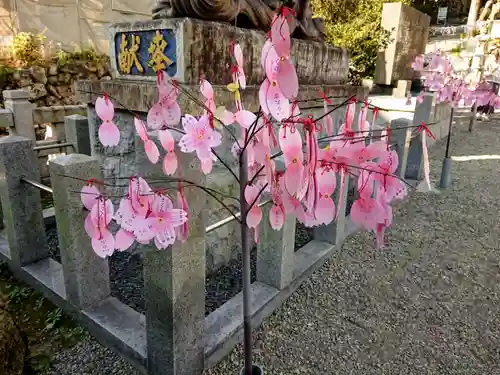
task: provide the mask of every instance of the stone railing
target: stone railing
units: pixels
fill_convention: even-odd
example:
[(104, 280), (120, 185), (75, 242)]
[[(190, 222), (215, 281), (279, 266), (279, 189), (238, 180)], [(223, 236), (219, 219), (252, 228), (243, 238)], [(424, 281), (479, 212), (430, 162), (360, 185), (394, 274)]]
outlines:
[[(102, 259), (94, 253), (84, 227), (84, 217), (79, 194), (83, 181), (103, 176), (99, 160), (81, 153), (61, 156), (49, 162), (52, 189), (40, 184), (37, 158), (33, 150), (34, 140), (23, 135), (0, 138), (0, 191), (6, 227), (6, 237), (0, 238), (0, 257), (6, 261), (15, 274), (73, 315), (102, 343), (118, 352), (145, 373), (152, 375), (177, 374), (179, 364), (185, 364), (181, 372), (186, 375), (199, 375), (204, 367), (210, 367), (229, 353), (242, 338), (242, 293), (238, 294), (205, 317), (205, 285), (207, 233), (221, 228), (230, 221), (206, 222), (204, 212), (208, 199), (193, 189), (186, 189), (191, 215), (189, 240), (165, 251), (155, 251), (151, 246), (143, 246), (143, 262), (145, 313), (141, 314), (111, 295), (108, 259)], [(294, 252), (296, 224), (296, 217), (288, 216), (282, 231), (273, 231), (264, 217), (262, 221), (261, 240), (257, 247), (256, 281), (252, 285), (252, 325), (256, 326), (276, 309), (316, 270), (339, 249), (347, 236), (358, 230), (344, 209), (335, 223), (314, 229), (312, 241)], [(426, 94), (422, 103), (417, 106), (413, 119), (397, 119), (391, 121), (391, 139), (400, 159), (398, 175), (414, 181), (422, 180), (422, 139), (409, 129), (396, 129), (427, 122), (437, 139), (447, 136), (449, 120), (446, 116), (446, 108), (436, 108), (433, 94)], [(60, 262), (51, 258), (46, 240), (39, 194), (33, 194), (33, 189), (44, 189), (53, 193), (60, 248)], [(137, 147), (135, 159), (142, 176), (154, 177), (162, 171), (146, 160), (144, 153)], [(204, 174), (185, 167), (186, 179), (203, 184)], [(342, 196), (335, 195), (336, 204), (343, 208), (348, 205), (347, 188)], [(179, 158), (180, 165), (190, 165), (194, 156), (180, 153)]]
[[(44, 107), (37, 107), (29, 101), (30, 97), (29, 91), (21, 90), (5, 90), (3, 93), (5, 109), (0, 109), (0, 127), (8, 130), (8, 134), (24, 136), (37, 142), (34, 147), (39, 159), (39, 167), (42, 178), (48, 178), (49, 174), (47, 164), (47, 160), (54, 155), (63, 154), (74, 152), (73, 145), (74, 139), (67, 140), (65, 121), (70, 121), (70, 128), (76, 126), (84, 126), (84, 119), (82, 115), (86, 114), (86, 105), (75, 105)], [(49, 140), (36, 140), (36, 128), (41, 126), (50, 127), (53, 133)], [(86, 131), (88, 134), (88, 126)]]

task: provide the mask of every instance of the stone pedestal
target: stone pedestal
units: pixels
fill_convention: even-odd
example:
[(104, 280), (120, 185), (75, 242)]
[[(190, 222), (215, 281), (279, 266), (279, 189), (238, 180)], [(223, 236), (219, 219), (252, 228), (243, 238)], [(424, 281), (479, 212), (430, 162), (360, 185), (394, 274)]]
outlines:
[[(165, 47), (162, 52), (165, 56), (160, 62), (170, 76), (182, 83), (197, 84), (202, 73), (213, 84), (226, 84), (231, 82), (230, 63), (231, 65), (230, 47), (231, 41), (240, 43), (244, 56), (244, 69), (247, 74), (247, 85), (257, 85), (261, 83), (264, 76), (261, 65), (261, 51), (267, 36), (260, 31), (237, 28), (225, 23), (209, 22), (186, 18), (178, 18), (143, 22), (114, 24), (110, 29), (111, 48), (110, 53), (111, 58), (112, 74), (117, 78), (155, 81), (157, 72), (150, 49), (158, 40), (162, 39)], [(292, 53), (300, 84), (343, 84), (347, 82), (349, 57), (345, 48), (335, 47), (321, 43), (294, 39)], [(137, 59), (126, 60), (126, 52), (135, 46)]]
[(392, 41), (385, 49), (378, 54), (375, 75), (375, 83), (381, 85), (390, 85), (399, 80), (411, 80), (415, 75), (411, 65), (417, 55), (424, 53), (427, 41), (430, 18), (429, 16), (411, 7), (398, 2), (399, 3), (385, 3), (383, 7), (381, 24), (383, 28), (390, 32)]

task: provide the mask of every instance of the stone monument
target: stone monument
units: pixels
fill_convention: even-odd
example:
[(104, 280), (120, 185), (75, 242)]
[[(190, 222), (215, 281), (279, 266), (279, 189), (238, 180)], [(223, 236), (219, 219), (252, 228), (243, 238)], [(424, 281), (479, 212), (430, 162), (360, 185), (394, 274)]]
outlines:
[(383, 7), (381, 24), (383, 28), (391, 33), (391, 42), (384, 50), (379, 52), (377, 59), (375, 78), (375, 83), (379, 85), (395, 85), (396, 87), (394, 94), (400, 97), (405, 97), (410, 89), (411, 81), (415, 75), (411, 65), (417, 55), (424, 53), (427, 41), (430, 18), (429, 16), (409, 6), (399, 3), (385, 3)]

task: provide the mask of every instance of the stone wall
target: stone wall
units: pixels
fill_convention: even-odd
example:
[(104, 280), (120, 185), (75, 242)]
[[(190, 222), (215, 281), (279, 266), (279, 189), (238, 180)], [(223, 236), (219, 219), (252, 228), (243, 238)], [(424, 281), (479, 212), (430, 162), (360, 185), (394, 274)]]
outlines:
[(38, 107), (46, 106), (69, 105), (78, 104), (74, 90), (74, 83), (78, 80), (86, 79), (95, 80), (107, 80), (111, 79), (109, 68), (109, 60), (105, 58), (94, 60), (87, 60), (71, 61), (63, 63), (54, 61), (43, 65), (37, 65), (26, 68), (12, 69), (8, 68), (3, 84), (0, 88), (2, 90), (22, 89), (30, 92), (30, 101), (34, 102)]

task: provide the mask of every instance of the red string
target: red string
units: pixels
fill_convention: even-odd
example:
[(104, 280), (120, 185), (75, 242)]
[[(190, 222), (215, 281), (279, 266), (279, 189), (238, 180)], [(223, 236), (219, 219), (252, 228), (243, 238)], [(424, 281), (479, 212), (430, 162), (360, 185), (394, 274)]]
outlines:
[(433, 138), (434, 139), (436, 139), (434, 135), (433, 135), (431, 131), (428, 127), (424, 122), (420, 122), (422, 123), (417, 127), (416, 131), (418, 135), (420, 133), (423, 131), (425, 131), (426, 135), (427, 135)]
[(108, 104), (109, 104), (109, 97), (107, 92), (104, 93), (105, 103)]
[(322, 90), (318, 88), (318, 92), (321, 97), (327, 102), (327, 104), (331, 105), (332, 103), (332, 102), (325, 94)]
[(386, 125), (387, 137), (387, 151), (389, 151), (390, 147), (390, 136), (391, 130), (389, 124)]
[(379, 113), (379, 108), (377, 107), (376, 106), (373, 110), (373, 122), (375, 122), (378, 117)]
[(157, 83), (159, 84), (161, 83), (163, 79), (163, 75), (161, 70), (160, 69), (157, 73)]
[(234, 48), (235, 44), (233, 40), (230, 40), (229, 53), (230, 56), (233, 56), (234, 54)]

